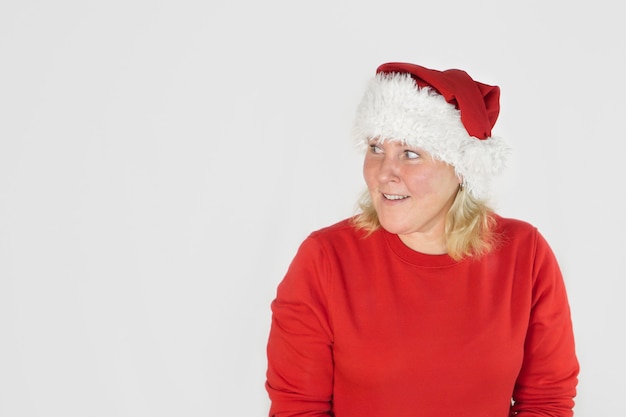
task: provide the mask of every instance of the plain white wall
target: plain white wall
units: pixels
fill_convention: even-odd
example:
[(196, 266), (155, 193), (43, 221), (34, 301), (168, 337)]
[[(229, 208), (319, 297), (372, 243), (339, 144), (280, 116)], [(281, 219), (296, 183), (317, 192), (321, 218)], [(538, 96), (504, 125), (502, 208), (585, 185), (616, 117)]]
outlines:
[(299, 242), (311, 231), (351, 215), (362, 186), (360, 157), (348, 139), (353, 112), (365, 83), (379, 63), (406, 60), (439, 69), (462, 67), (478, 80), (502, 87), (501, 116), (493, 132), (509, 140), (516, 152), (508, 170), (495, 186), (496, 206), (501, 214), (533, 222), (548, 239), (561, 262), (569, 291), (582, 369), (576, 415), (595, 417), (622, 414), (625, 389), (624, 323), (625, 207), (621, 197), (626, 91), (622, 15), (609, 0), (589, 2), (403, 1), (322, 0), (318, 2), (141, 0), (73, 1), (3, 0), (0, 4), (0, 415), (8, 417), (65, 416), (266, 416), (268, 403), (264, 389), (265, 347), (270, 317), (269, 304)]

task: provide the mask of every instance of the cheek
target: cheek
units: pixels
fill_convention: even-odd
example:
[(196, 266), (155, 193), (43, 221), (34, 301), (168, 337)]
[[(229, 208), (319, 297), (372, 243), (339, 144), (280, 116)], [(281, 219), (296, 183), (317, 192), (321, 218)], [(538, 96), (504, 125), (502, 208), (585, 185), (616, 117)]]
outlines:
[(434, 176), (431, 182), (431, 186), (433, 190), (434, 190), (444, 198), (448, 198), (452, 195), (456, 194), (458, 190), (459, 182), (457, 177), (453, 170), (447, 170), (443, 171), (439, 171), (438, 175)]
[(376, 177), (376, 173), (374, 172), (375, 168), (374, 164), (366, 158), (365, 159), (363, 165), (363, 177), (368, 187), (373, 184), (374, 180)]
[(431, 169), (426, 170), (422, 170), (418, 172), (414, 172), (410, 175), (405, 176), (405, 182), (414, 196), (423, 197), (437, 195), (447, 195), (449, 190), (455, 190), (457, 182), (454, 174), (451, 175), (447, 170)]
[(430, 195), (437, 191), (437, 186), (431, 177), (423, 175), (413, 175), (406, 178), (405, 182), (407, 186), (413, 195), (417, 197)]

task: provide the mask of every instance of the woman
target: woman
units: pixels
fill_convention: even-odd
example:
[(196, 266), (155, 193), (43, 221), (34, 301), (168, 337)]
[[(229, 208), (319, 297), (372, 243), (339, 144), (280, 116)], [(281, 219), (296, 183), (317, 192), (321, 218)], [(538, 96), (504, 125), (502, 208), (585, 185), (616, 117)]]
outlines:
[(312, 233), (300, 247), (272, 302), (272, 324), (268, 344), (268, 366), (266, 387), (271, 400), (270, 416), (401, 417), (405, 416), (442, 417), (572, 416), (579, 368), (576, 356), (568, 301), (563, 279), (553, 252), (537, 229), (526, 222), (500, 217), (486, 203), (490, 179), (502, 169), (509, 147), (491, 132), (499, 113), (499, 88), (474, 81), (466, 72), (459, 70), (438, 71), (407, 63), (389, 63), (379, 66), (359, 105), (354, 130), (355, 138), (366, 150), (363, 173), (368, 188), (358, 215)]

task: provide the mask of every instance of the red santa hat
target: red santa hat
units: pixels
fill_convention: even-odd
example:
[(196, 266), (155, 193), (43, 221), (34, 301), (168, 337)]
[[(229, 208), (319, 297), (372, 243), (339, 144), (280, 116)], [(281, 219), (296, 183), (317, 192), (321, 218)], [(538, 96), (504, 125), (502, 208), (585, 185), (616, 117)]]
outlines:
[(366, 147), (369, 139), (394, 140), (425, 150), (433, 156), (453, 166), (469, 193), (479, 199), (487, 199), (490, 180), (504, 168), (510, 148), (501, 138), (493, 136), (491, 132), (499, 113), (500, 88), (475, 81), (464, 71), (457, 69), (439, 71), (412, 64), (395, 62), (381, 65), (367, 87), (361, 102), (358, 107), (353, 130), (353, 134), (358, 143)]

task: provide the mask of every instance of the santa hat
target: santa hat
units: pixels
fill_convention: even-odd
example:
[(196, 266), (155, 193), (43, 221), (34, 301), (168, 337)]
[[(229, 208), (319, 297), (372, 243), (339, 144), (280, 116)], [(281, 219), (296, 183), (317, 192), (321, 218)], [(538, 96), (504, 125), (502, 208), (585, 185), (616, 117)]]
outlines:
[(499, 114), (499, 87), (476, 82), (466, 72), (456, 69), (439, 71), (408, 63), (386, 63), (377, 68), (375, 77), (371, 80), (358, 107), (353, 130), (354, 138), (366, 148), (369, 139), (394, 140), (425, 150), (435, 158), (452, 165), (469, 193), (479, 199), (487, 198), (491, 178), (501, 172), (504, 167), (510, 148), (502, 139), (491, 135), (491, 131)]

